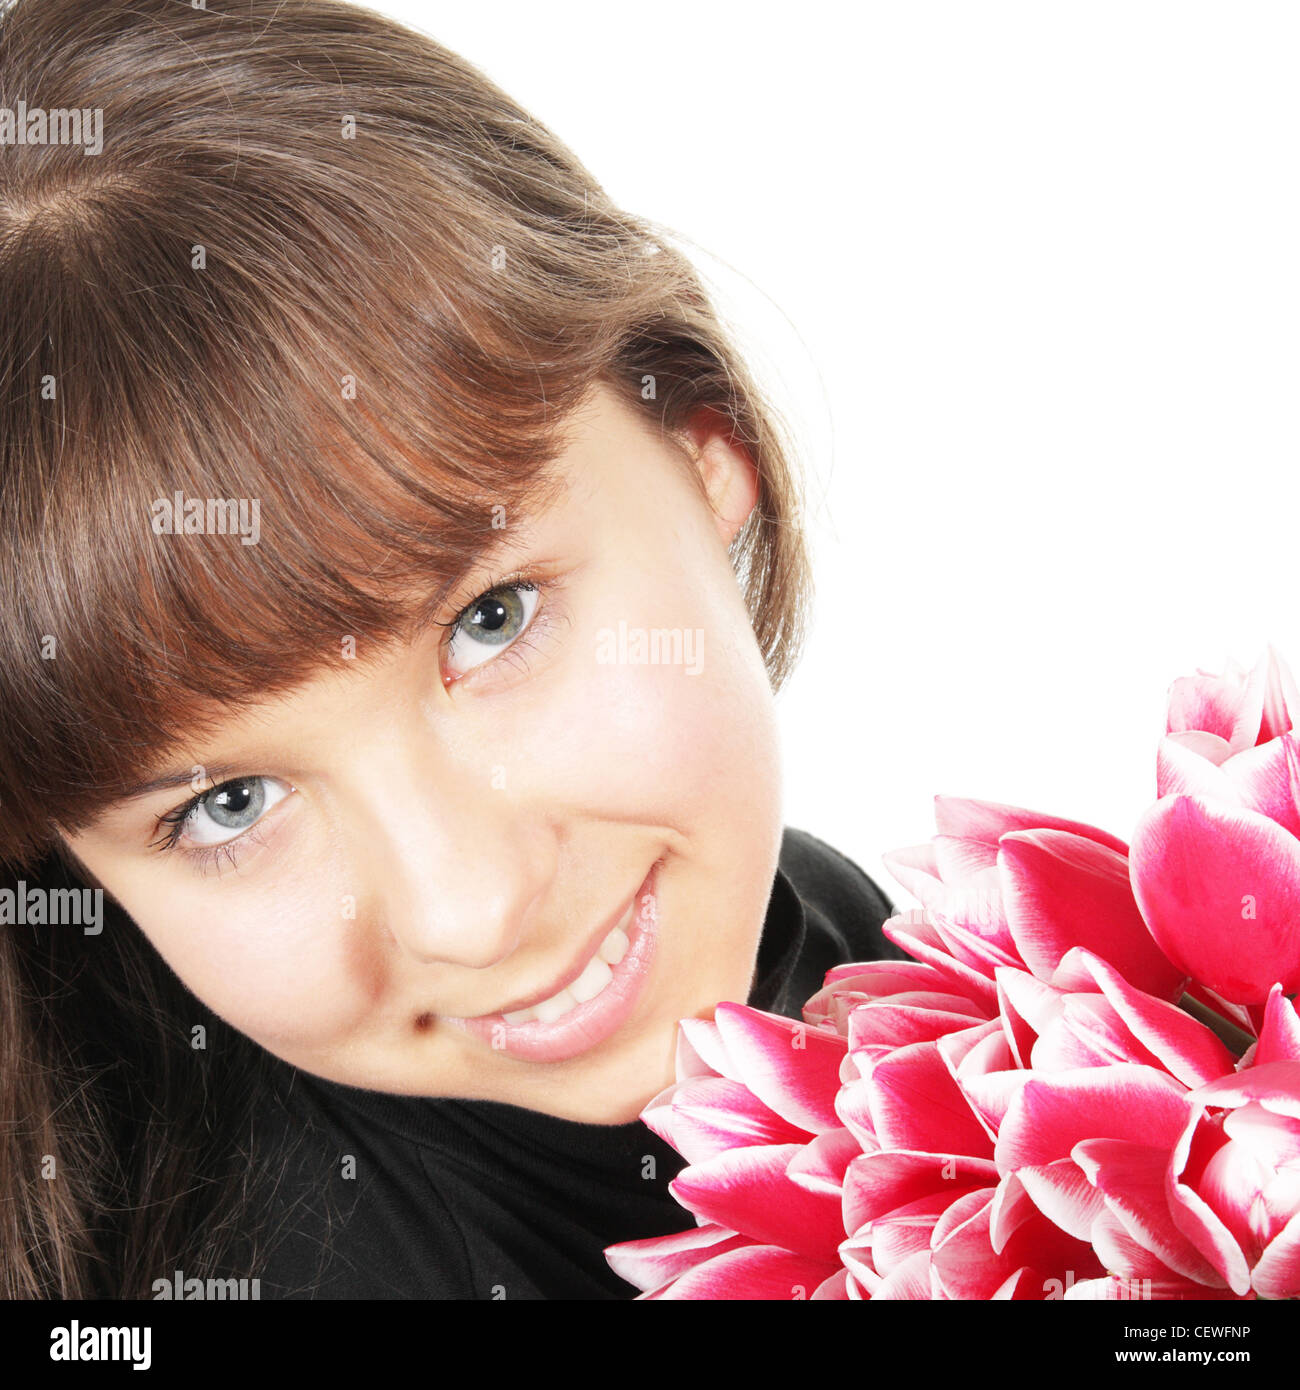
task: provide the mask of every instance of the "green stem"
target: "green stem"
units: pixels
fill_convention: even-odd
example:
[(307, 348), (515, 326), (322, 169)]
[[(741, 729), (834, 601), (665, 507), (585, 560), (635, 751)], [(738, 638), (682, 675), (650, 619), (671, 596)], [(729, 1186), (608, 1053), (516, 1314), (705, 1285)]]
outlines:
[(1249, 1047), (1256, 1041), (1254, 1037), (1186, 992), (1179, 1001), (1179, 1007), (1211, 1029), (1236, 1057), (1240, 1058)]

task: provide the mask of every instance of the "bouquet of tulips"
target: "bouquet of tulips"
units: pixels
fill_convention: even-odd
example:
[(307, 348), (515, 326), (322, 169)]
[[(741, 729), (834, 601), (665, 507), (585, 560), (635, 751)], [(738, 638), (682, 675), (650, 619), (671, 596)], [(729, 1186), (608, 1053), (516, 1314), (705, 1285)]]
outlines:
[(1095, 827), (1004, 805), (939, 796), (932, 843), (886, 856), (890, 871), (922, 906), (890, 918), (883, 932), (912, 959), (849, 964), (830, 971), (798, 1022), (730, 1002), (679, 1026), (676, 1082), (647, 1105), (641, 1118), (688, 1161), (670, 1189), (697, 1224), (677, 1235), (611, 1245), (610, 1267), (652, 1299), (1243, 1299), (1300, 1297), (1300, 948), (1300, 698), (1287, 669), (1270, 650), (1254, 668), (1175, 681), (1157, 761), (1157, 798), (1138, 819), (1130, 845)]

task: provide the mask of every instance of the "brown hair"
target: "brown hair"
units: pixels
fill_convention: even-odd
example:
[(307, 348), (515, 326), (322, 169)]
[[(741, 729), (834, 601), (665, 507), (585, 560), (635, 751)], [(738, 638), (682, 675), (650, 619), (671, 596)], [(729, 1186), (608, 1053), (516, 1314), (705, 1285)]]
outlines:
[[(0, 864), (49, 884), (80, 882), (59, 841), (128, 789), (153, 760), (213, 711), (292, 686), (330, 659), (347, 633), (377, 644), (405, 636), (483, 552), (500, 522), (543, 502), (566, 422), (596, 384), (610, 387), (676, 448), (695, 411), (714, 411), (757, 465), (760, 499), (731, 552), (772, 683), (778, 688), (797, 657), (809, 584), (787, 437), (711, 307), (689, 260), (646, 220), (620, 211), (563, 144), (463, 59), (378, 14), (332, 0), (131, 0), (19, 0), (0, 11), (0, 107), (102, 111), (102, 152), (67, 143), (17, 143), (0, 149), (0, 449), (0, 528), (6, 551), (0, 612)], [(213, 1187), (242, 1181), (213, 1136), (213, 1111), (247, 1093), (259, 1051), (197, 1006), (126, 918), (114, 913), (100, 939), (13, 925), (0, 932), (0, 1295), (143, 1295), (152, 1279), (221, 1246)], [(189, 498), (258, 499), (265, 526), (256, 546), (226, 535), (160, 545), (151, 525), (155, 500)], [(207, 1018), (221, 1061), (196, 1061), (187, 1029)], [(60, 1177), (38, 1177), (43, 1156), (54, 1155)]]

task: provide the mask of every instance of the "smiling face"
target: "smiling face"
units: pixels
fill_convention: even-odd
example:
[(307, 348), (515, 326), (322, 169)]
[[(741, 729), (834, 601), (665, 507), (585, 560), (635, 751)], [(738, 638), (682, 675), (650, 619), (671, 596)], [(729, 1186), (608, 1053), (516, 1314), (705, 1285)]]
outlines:
[(149, 775), (180, 780), (117, 805), (67, 844), (210, 1009), (280, 1058), (319, 1076), (372, 1090), (502, 1101), (589, 1123), (624, 1123), (672, 1079), (677, 1020), (747, 996), (781, 837), (779, 765), (771, 688), (726, 548), (755, 504), (756, 478), (747, 454), (704, 426), (691, 432), (710, 509), (684, 458), (603, 387), (578, 416), (556, 470), (565, 483), (558, 501), (525, 523), (506, 526), (441, 618), (411, 644), (370, 651), (359, 633), (355, 662), (323, 653), (321, 673), (289, 693), (223, 719)]

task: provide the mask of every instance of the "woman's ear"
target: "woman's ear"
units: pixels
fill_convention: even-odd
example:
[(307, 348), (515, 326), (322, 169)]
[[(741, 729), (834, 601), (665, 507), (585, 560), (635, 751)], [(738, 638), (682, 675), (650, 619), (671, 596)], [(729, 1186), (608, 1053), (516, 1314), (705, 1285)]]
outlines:
[(730, 546), (750, 515), (757, 501), (759, 489), (757, 468), (745, 447), (735, 441), (731, 424), (722, 413), (710, 407), (702, 407), (693, 413), (682, 432), (683, 441), (690, 455), (706, 498), (714, 514), (715, 524), (725, 545)]

